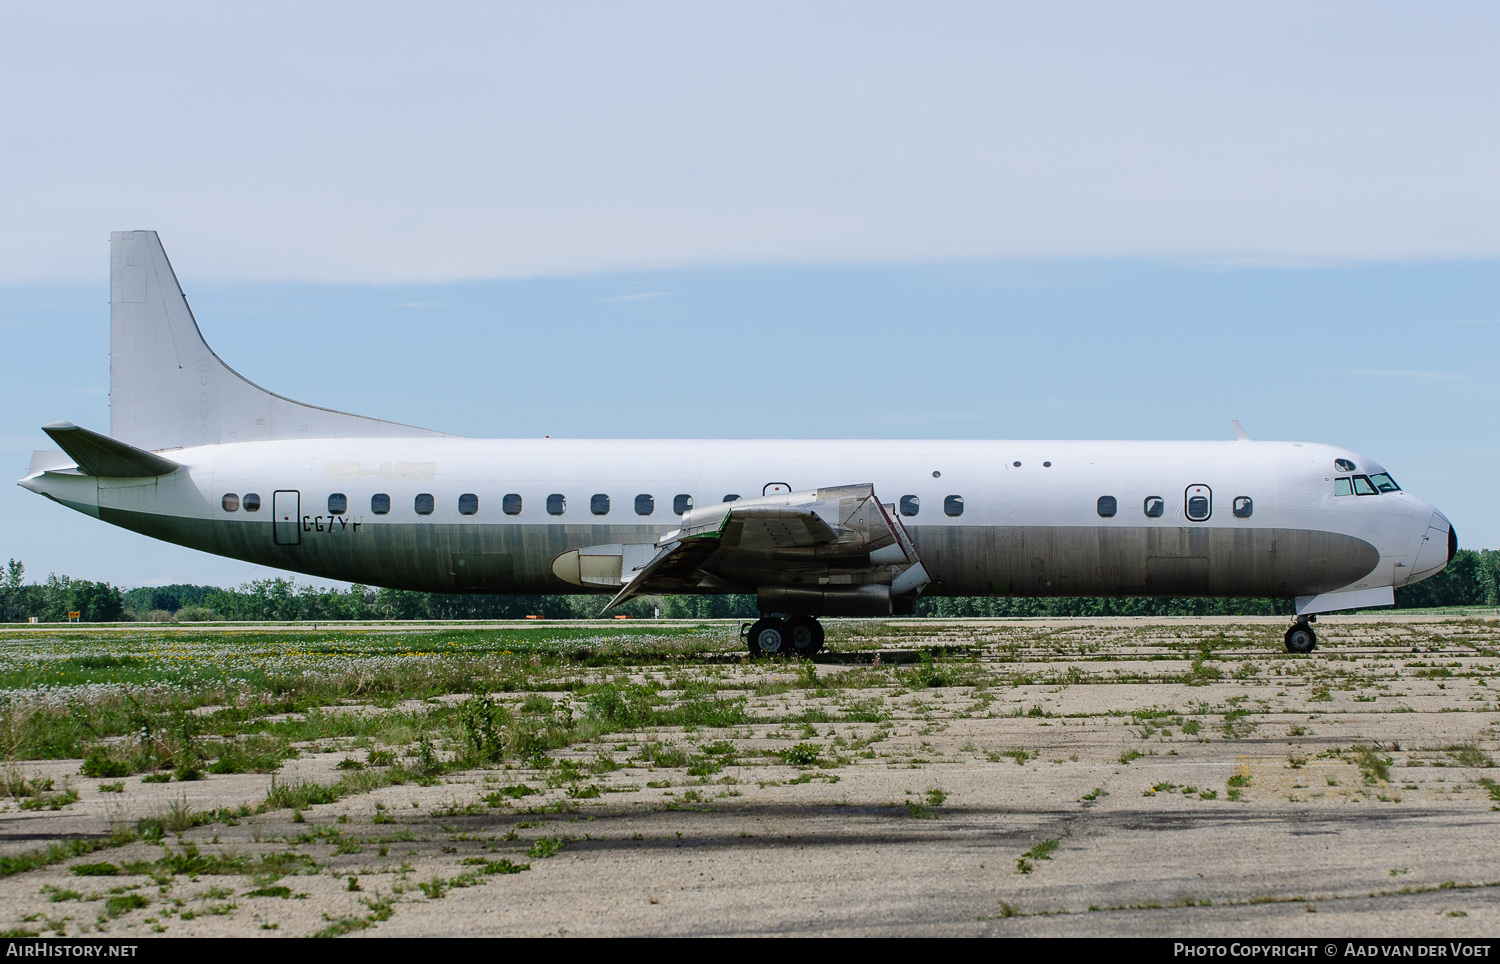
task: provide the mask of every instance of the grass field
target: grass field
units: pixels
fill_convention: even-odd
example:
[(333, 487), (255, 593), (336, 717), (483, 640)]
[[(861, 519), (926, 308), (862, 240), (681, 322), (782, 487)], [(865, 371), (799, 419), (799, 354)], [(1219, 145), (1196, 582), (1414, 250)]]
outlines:
[[(1042, 925), (1053, 918), (1118, 914), (1146, 929), (1192, 907), (1203, 924), (1228, 907), (1407, 898), (1459, 891), (1485, 904), (1441, 919), (1449, 934), (1492, 925), (1496, 874), (1477, 869), (1500, 854), (1500, 771), (1496, 770), (1500, 620), (1438, 619), (1323, 622), (1321, 649), (1306, 657), (1282, 652), (1280, 622), (1034, 623), (833, 621), (819, 663), (743, 660), (737, 624), (559, 624), (468, 629), (422, 627), (0, 631), (0, 913), (12, 933), (544, 933), (740, 933), (775, 926), (795, 932), (881, 933), (896, 923), (948, 933)], [(1246, 849), (1241, 821), (1253, 813), (1282, 823), (1309, 810), (1346, 825), (1350, 857), (1323, 887), (1290, 871), (1271, 888), (1223, 868)], [(868, 892), (809, 899), (824, 915), (788, 908), (780, 894), (816, 884), (843, 861), (888, 905), (865, 914)], [(668, 881), (690, 875), (684, 841), (725, 881), (675, 898), (680, 914), (652, 924)], [(926, 891), (891, 887), (891, 853), (906, 853), (900, 878), (951, 891), (953, 862), (987, 854), (939, 911)], [(1184, 822), (1171, 860), (1130, 820), (1166, 812)], [(1193, 853), (1219, 872), (1187, 883), (1168, 865)], [(1295, 864), (1296, 839), (1269, 845), (1261, 865)], [(639, 899), (601, 916), (579, 896), (597, 890), (606, 904), (639, 890)], [(1095, 858), (1081, 857), (1086, 824), (1109, 816)], [(1410, 822), (1393, 852), (1392, 824), (1368, 823), (1373, 807)], [(1155, 855), (1161, 872), (1127, 871), (1143, 853)], [(504, 899), (496, 888), (522, 877), (534, 883)], [(1469, 842), (1449, 854), (1443, 841), (1455, 832)]]

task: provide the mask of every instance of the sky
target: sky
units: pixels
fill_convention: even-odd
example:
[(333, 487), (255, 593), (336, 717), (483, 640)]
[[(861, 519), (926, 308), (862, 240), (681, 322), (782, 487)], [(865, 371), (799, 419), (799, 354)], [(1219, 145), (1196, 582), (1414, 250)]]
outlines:
[[(8, 5), (0, 52), (0, 296), (0, 459), (19, 479), (51, 419), (108, 427), (108, 231), (158, 229), (211, 346), (248, 378), (300, 400), (475, 436), (639, 436), (1227, 438), (1234, 417), (1255, 437), (1337, 442), (1368, 454), (1451, 517), (1465, 546), (1500, 546), (1485, 482), (1500, 466), (1492, 429), (1500, 319), (1500, 220), (1498, 7), (1476, 4), (928, 4), (184, 5)], [(126, 534), (7, 486), (0, 494), (0, 557), (21, 557), (34, 577), (53, 571), (121, 583), (238, 582), (271, 572)]]

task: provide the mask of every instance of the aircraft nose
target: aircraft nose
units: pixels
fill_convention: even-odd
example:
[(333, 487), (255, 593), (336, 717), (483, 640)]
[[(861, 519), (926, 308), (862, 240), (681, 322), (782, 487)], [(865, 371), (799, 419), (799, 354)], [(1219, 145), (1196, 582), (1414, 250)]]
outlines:
[(1419, 547), (1411, 578), (1412, 582), (1427, 578), (1443, 570), (1453, 560), (1457, 550), (1456, 530), (1441, 512), (1434, 510), (1429, 518), (1426, 532)]

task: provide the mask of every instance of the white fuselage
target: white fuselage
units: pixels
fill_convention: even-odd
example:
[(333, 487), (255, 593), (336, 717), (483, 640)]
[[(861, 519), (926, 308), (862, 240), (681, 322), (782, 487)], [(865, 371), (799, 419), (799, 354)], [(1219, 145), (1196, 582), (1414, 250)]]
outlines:
[[(1436, 573), (1449, 561), (1449, 523), (1429, 505), (1402, 491), (1336, 496), (1336, 480), (1384, 471), (1361, 455), (1323, 444), (1249, 441), (1203, 442), (850, 440), (481, 440), (441, 437), (316, 439), (214, 444), (165, 452), (183, 467), (158, 479), (112, 480), (54, 471), (33, 471), (23, 486), (118, 525), (203, 550), (305, 573), (368, 584), (445, 591), (560, 592), (601, 590), (557, 575), (551, 565), (563, 552), (594, 546), (648, 546), (678, 524), (681, 495), (697, 507), (778, 492), (865, 482), (902, 517), (940, 594), (1317, 596), (1390, 589)], [(755, 592), (758, 587), (716, 580), (703, 590)], [(1380, 594), (1333, 600), (1357, 604)], [(1148, 500), (1158, 500), (1160, 513), (1147, 515)], [(1340, 472), (1336, 459), (1356, 466)]]

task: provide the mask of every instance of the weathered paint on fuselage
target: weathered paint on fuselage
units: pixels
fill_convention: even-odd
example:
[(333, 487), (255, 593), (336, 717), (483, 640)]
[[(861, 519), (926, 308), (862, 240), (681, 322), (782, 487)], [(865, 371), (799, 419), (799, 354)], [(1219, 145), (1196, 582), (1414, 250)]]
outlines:
[[(1365, 497), (1333, 496), (1334, 459), (1351, 459), (1363, 474), (1381, 471), (1365, 457), (1332, 446), (1282, 442), (896, 441), (832, 440), (492, 440), (413, 438), (409, 439), (316, 439), (211, 445), (166, 453), (184, 467), (160, 480), (105, 480), (53, 472), (28, 477), (22, 485), (121, 527), (208, 552), (311, 575), (378, 586), (441, 592), (584, 592), (551, 573), (552, 560), (567, 550), (606, 544), (650, 544), (677, 524), (671, 500), (686, 493), (701, 507), (733, 494), (751, 499), (778, 482), (793, 489), (871, 482), (883, 502), (918, 496), (918, 514), (902, 517), (934, 581), (927, 594), (1287, 596), (1406, 584), (1443, 566), (1425, 539), (1435, 514), (1432, 507), (1403, 491)], [(277, 545), (271, 515), (274, 492), (298, 492), (297, 545)], [(1213, 510), (1203, 522), (1186, 518), (1185, 491), (1207, 485)], [(224, 510), (223, 495), (253, 493), (263, 500), (259, 512)], [(1143, 502), (1153, 495), (1166, 501), (1162, 517), (1146, 517)], [(1254, 500), (1249, 518), (1236, 517), (1230, 506), (1241, 495)], [(460, 515), (458, 499), (467, 492), (478, 496), (478, 512)], [(523, 499), (519, 514), (502, 513), (502, 497), (514, 493)], [(637, 516), (634, 502), (641, 493), (653, 496), (653, 514)], [(547, 513), (548, 495), (567, 497), (563, 516)], [(389, 514), (371, 512), (372, 495), (390, 496)], [(1100, 517), (1100, 496), (1117, 499), (1117, 515)], [(414, 512), (418, 494), (434, 496), (431, 515)], [(342, 516), (327, 511), (333, 492), (348, 498)], [(609, 495), (609, 513), (592, 514), (591, 498)], [(945, 498), (962, 496), (962, 515), (946, 514)], [(723, 588), (754, 592), (754, 584)]]

